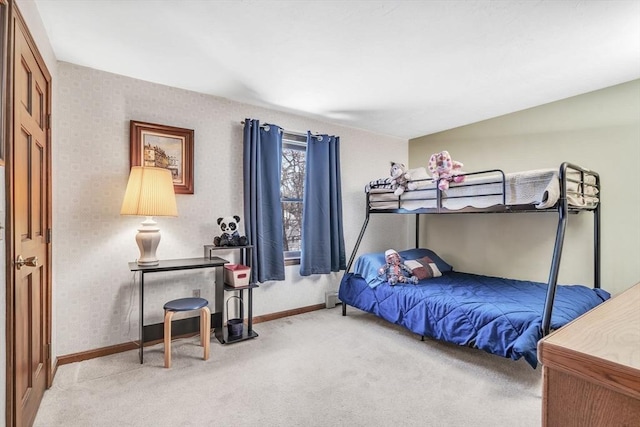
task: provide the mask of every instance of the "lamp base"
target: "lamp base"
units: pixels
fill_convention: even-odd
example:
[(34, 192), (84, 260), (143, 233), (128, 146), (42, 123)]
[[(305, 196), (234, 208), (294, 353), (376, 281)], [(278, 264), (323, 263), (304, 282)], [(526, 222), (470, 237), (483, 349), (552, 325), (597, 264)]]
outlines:
[(152, 217), (148, 216), (145, 221), (142, 222), (140, 227), (136, 236), (136, 241), (140, 251), (140, 256), (137, 262), (138, 265), (143, 266), (154, 266), (159, 264), (159, 261), (156, 255), (156, 251), (161, 238), (160, 232), (156, 222), (154, 221)]
[(137, 260), (137, 265), (142, 266), (155, 266), (159, 265), (159, 261), (158, 259), (146, 261), (140, 260)]

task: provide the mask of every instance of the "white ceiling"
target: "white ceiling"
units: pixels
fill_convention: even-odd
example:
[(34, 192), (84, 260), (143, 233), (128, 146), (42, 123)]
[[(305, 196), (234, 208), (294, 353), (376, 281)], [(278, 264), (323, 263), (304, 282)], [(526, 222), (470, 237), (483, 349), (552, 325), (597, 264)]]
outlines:
[(640, 0), (613, 0), (409, 1), (292, 1), (250, 0), (225, 1), (201, 0), (35, 0), (57, 59), (105, 71), (325, 120), (382, 134), (411, 138), (444, 130), (640, 78)]

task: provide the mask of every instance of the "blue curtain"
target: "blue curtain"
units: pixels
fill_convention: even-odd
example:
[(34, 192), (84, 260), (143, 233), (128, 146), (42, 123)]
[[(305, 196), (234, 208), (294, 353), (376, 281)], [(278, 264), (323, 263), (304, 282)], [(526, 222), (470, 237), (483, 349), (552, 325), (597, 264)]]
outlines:
[(252, 258), (253, 278), (260, 283), (271, 280), (285, 280), (284, 264), (283, 225), (280, 193), (281, 171), (282, 141), (282, 131), (278, 126), (266, 124), (261, 127), (258, 120), (245, 119), (243, 145), (244, 204), (245, 230), (249, 243), (253, 245)]
[(340, 154), (339, 137), (324, 135), (312, 135), (308, 131), (307, 138), (305, 186), (303, 200), (303, 212), (300, 275), (305, 276), (313, 274), (325, 274), (346, 269), (342, 216), (341, 182), (340, 175)]

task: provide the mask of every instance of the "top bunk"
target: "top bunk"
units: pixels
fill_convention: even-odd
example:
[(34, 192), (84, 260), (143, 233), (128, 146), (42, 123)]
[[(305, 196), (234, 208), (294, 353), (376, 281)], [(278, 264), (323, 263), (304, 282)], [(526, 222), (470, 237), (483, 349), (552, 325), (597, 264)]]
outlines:
[(558, 169), (544, 169), (510, 173), (506, 173), (498, 169), (459, 174), (458, 177), (465, 177), (463, 182), (448, 182), (443, 191), (440, 181), (447, 178), (431, 179), (424, 168), (410, 170), (410, 176), (420, 178), (408, 180), (404, 193), (398, 195), (395, 187), (391, 185), (388, 178), (370, 182), (366, 187), (367, 213), (451, 214), (458, 213), (496, 213), (557, 211), (560, 207), (568, 212), (593, 211), (599, 207), (600, 181), (598, 173), (564, 161)]

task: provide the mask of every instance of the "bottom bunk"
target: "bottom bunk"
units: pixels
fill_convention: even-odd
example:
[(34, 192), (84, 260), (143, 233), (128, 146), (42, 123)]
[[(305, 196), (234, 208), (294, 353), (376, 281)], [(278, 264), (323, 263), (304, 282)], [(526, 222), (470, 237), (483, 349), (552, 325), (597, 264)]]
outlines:
[[(353, 273), (345, 273), (339, 289), (339, 298), (343, 303), (360, 309), (402, 326), (417, 334), (465, 346), (481, 349), (491, 353), (516, 360), (522, 357), (533, 367), (537, 366), (536, 345), (543, 336), (542, 319), (548, 284), (457, 272), (429, 249), (412, 249), (399, 253), (404, 260), (418, 261), (424, 266), (432, 265), (430, 278), (421, 279), (416, 285), (400, 283), (392, 286), (378, 276), (379, 268), (385, 264), (385, 253), (361, 255), (356, 262)], [(551, 320), (551, 329), (557, 329), (610, 298), (610, 293), (598, 288), (594, 289), (580, 285), (557, 285)]]

